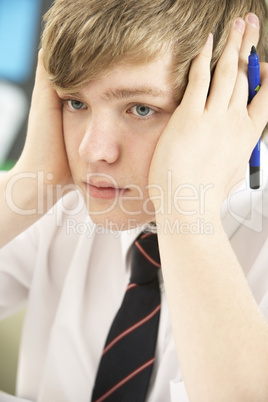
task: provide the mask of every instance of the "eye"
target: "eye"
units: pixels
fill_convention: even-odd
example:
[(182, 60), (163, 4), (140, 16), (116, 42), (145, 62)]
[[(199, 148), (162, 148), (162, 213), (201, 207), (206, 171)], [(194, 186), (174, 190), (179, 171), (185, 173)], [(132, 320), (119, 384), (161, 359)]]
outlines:
[(133, 114), (141, 117), (145, 117), (150, 116), (156, 112), (147, 106), (143, 105), (135, 105), (130, 109)]
[(86, 105), (84, 103), (77, 100), (68, 100), (67, 103), (70, 109), (73, 110), (78, 110), (85, 109), (86, 107)]

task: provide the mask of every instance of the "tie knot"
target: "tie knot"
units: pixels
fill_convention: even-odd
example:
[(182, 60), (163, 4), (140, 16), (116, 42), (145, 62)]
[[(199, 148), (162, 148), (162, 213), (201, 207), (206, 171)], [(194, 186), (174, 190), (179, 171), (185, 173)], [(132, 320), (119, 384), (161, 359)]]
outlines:
[(158, 245), (157, 235), (153, 233), (143, 232), (136, 240), (134, 244), (132, 257), (131, 270), (131, 275), (130, 282), (133, 283), (144, 284), (153, 281), (156, 277), (158, 273), (158, 269), (161, 267), (160, 260)]

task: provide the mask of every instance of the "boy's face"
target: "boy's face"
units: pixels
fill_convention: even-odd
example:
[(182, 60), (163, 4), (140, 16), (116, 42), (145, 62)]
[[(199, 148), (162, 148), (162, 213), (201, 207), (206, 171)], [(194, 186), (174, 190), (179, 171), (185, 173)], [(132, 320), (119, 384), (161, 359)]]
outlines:
[(164, 56), (158, 60), (142, 66), (135, 66), (122, 63), (113, 68), (101, 78), (91, 82), (78, 93), (67, 96), (58, 95), (65, 99), (63, 111), (64, 135), (67, 153), (73, 178), (83, 193), (89, 213), (93, 221), (115, 230), (126, 230), (139, 224), (154, 221), (154, 209), (148, 195), (148, 176), (151, 162), (155, 147), (160, 136), (176, 106), (170, 81), (169, 69), (171, 64), (171, 56)]

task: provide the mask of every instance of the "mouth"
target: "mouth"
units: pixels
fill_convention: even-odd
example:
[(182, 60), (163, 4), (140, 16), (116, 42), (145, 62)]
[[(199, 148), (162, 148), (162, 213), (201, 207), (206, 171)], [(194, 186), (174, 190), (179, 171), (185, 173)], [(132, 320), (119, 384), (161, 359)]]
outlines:
[(91, 183), (93, 182), (85, 182), (85, 186), (87, 194), (89, 194), (90, 197), (100, 199), (108, 200), (117, 198), (123, 195), (127, 190), (128, 192), (127, 188), (123, 188), (112, 186), (111, 183), (105, 182)]

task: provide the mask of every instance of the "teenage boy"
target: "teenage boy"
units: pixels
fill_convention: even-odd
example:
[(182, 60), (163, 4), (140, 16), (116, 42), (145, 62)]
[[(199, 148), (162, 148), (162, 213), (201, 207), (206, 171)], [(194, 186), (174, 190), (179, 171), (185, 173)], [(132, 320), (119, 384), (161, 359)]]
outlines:
[[(32, 102), (26, 144), (17, 165), (1, 178), (1, 215), (2, 225), (0, 263), (0, 295), (1, 317), (7, 316), (27, 300), (27, 309), (22, 340), (18, 381), (18, 394), (33, 401), (89, 401), (107, 334), (123, 298), (129, 280), (132, 245), (137, 235), (147, 227), (157, 231), (162, 267), (160, 273), (161, 311), (154, 363), (146, 398), (149, 402), (178, 401), (264, 401), (268, 399), (268, 329), (265, 317), (268, 311), (267, 244), (268, 223), (264, 200), (267, 195), (267, 149), (263, 146), (263, 185), (256, 197), (246, 186), (222, 205), (225, 198), (241, 185), (250, 155), (268, 120), (268, 66), (261, 63), (261, 89), (248, 107), (247, 59), (252, 45), (256, 45), (261, 59), (265, 59), (266, 6), (264, 1), (178, 1), (156, 0), (151, 6), (148, 2), (80, 0), (57, 0), (47, 16)], [(114, 389), (107, 400), (130, 401), (129, 395), (118, 397)], [(254, 222), (247, 219), (254, 214)]]

